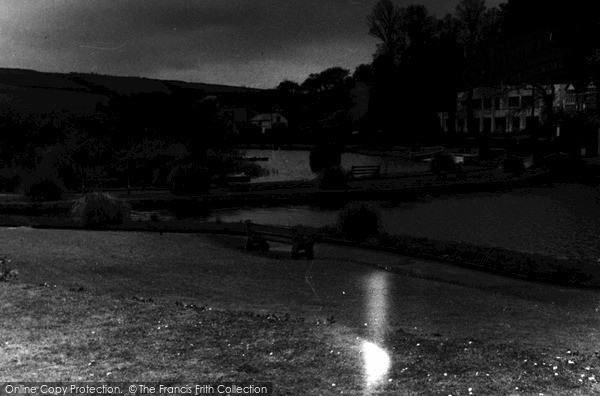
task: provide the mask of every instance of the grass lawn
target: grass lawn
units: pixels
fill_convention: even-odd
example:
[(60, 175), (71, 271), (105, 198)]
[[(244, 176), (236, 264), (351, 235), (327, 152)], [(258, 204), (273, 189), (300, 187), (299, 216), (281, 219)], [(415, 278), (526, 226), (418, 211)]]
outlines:
[[(14, 229), (0, 231), (0, 245), (20, 274), (16, 282), (0, 282), (0, 381), (44, 380), (77, 381), (160, 381), (183, 385), (201, 381), (232, 381), (273, 382), (276, 395), (380, 394), (407, 395), (590, 395), (599, 392), (600, 362), (591, 341), (597, 339), (597, 317), (579, 318), (559, 300), (545, 303), (541, 295), (555, 289), (539, 284), (540, 296), (534, 304), (510, 295), (390, 274), (390, 298), (413, 301), (406, 305), (398, 304), (401, 319), (395, 319), (382, 329), (376, 342), (390, 355), (391, 367), (375, 384), (367, 385), (364, 342), (371, 339), (367, 330), (350, 325), (348, 321), (327, 319), (327, 305), (335, 302), (316, 299), (315, 293), (322, 293), (321, 282), (336, 290), (330, 278), (317, 279), (317, 271), (327, 270), (330, 277), (340, 264), (330, 257), (334, 252), (320, 251), (322, 259), (313, 262), (286, 260), (276, 255), (268, 257), (244, 254), (225, 241), (192, 235)], [(409, 309), (427, 296), (426, 288), (436, 295), (440, 311), (435, 311), (435, 301), (428, 301), (436, 326), (414, 329), (416, 314)], [(373, 269), (358, 265), (348, 257), (341, 270), (349, 280), (347, 291)], [(469, 326), (486, 328), (477, 336), (438, 330), (438, 324), (464, 321), (470, 315)], [(505, 337), (489, 331), (496, 305), (508, 311), (501, 321), (508, 325)], [(468, 304), (477, 306), (477, 299), (489, 304), (489, 317), (476, 311), (459, 316)], [(317, 307), (310, 316), (286, 315), (294, 304)], [(559, 329), (543, 341), (534, 330), (545, 322), (548, 329)], [(521, 333), (512, 329), (526, 314), (532, 318)], [(578, 340), (567, 349), (570, 335)], [(514, 293), (520, 283), (510, 280)], [(559, 330), (561, 319), (569, 323)], [(517, 304), (530, 305), (528, 311)], [(578, 297), (578, 291), (565, 291)]]
[(193, 306), (160, 304), (129, 299), (105, 298), (61, 288), (0, 283), (0, 311), (4, 323), (0, 330), (0, 380), (20, 381), (33, 380), (56, 381), (160, 381), (170, 384), (190, 385), (197, 382), (218, 381), (272, 382), (278, 395), (333, 394), (464, 395), (542, 394), (547, 395), (589, 395), (600, 390), (595, 379), (599, 375), (596, 357), (567, 351), (558, 356), (539, 350), (522, 349), (515, 345), (497, 344), (493, 342), (416, 336), (397, 329), (388, 334), (386, 342), (393, 363), (391, 369), (377, 385), (366, 386), (362, 340), (351, 330), (341, 325), (309, 323), (292, 318), (241, 312), (206, 310)]

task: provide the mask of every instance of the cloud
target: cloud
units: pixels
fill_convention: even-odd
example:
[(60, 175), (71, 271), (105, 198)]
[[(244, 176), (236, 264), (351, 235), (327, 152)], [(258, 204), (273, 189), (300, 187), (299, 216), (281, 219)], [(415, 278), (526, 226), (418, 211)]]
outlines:
[[(1, 66), (34, 68), (42, 70), (71, 71), (96, 71), (102, 73), (123, 75), (164, 76), (169, 72), (194, 81), (208, 81), (235, 84), (256, 81), (259, 86), (274, 85), (279, 75), (298, 80), (317, 67), (323, 68), (338, 65), (350, 67), (369, 60), (377, 42), (368, 36), (366, 18), (376, 0), (95, 0), (1, 0), (0, 5), (0, 50), (3, 55)], [(449, 6), (452, 1), (427, 0), (438, 8)]]

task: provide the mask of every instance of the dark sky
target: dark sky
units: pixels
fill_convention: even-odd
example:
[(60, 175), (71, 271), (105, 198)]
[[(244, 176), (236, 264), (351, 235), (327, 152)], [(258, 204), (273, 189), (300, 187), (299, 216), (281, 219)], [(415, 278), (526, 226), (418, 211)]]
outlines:
[[(351, 69), (361, 63), (370, 62), (377, 41), (368, 35), (365, 19), (377, 0), (0, 0), (0, 66), (62, 72), (78, 71), (137, 76), (266, 88), (274, 87), (285, 78), (300, 82), (310, 74), (332, 66), (341, 66)], [(458, 0), (394, 0), (402, 6), (417, 2), (426, 5), (431, 12), (439, 16), (454, 10)], [(499, 0), (488, 0), (488, 5), (495, 5)]]

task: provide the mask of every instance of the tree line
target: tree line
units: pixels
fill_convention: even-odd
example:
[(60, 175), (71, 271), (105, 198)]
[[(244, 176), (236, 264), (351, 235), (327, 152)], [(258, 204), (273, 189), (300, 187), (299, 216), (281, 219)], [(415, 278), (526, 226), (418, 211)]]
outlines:
[[(496, 7), (487, 7), (485, 0), (461, 0), (452, 13), (439, 17), (432, 15), (424, 5), (414, 4), (399, 8), (392, 0), (380, 0), (366, 17), (366, 32), (379, 40), (371, 63), (358, 65), (353, 72), (337, 66), (311, 75), (302, 83), (283, 81), (275, 88), (282, 96), (281, 106), (284, 113), (295, 122), (295, 127), (310, 130), (327, 129), (318, 136), (349, 139), (352, 132), (361, 136), (363, 140), (380, 140), (392, 142), (417, 143), (437, 142), (441, 139), (437, 112), (456, 110), (457, 91), (467, 91), (467, 119), (472, 120), (473, 89), (478, 81), (469, 81), (466, 71), (474, 64), (489, 62), (486, 56), (495, 45), (517, 39), (533, 32), (552, 28), (556, 44), (570, 52), (568, 70), (562, 77), (581, 84), (598, 79), (598, 24), (600, 20), (589, 1), (577, 0), (569, 2), (538, 0), (511, 0)], [(481, 81), (486, 84), (502, 84), (502, 76), (495, 76), (494, 80)], [(538, 80), (532, 79), (522, 83), (541, 84)], [(490, 70), (482, 69), (479, 73), (484, 74)]]

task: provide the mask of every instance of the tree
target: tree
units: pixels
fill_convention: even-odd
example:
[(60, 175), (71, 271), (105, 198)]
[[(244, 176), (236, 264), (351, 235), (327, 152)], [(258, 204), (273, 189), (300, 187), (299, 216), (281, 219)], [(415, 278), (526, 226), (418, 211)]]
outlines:
[[(485, 0), (461, 0), (457, 6), (455, 12), (461, 27), (459, 35), (459, 42), (463, 45), (465, 61), (468, 62), (472, 61), (476, 54), (477, 47), (483, 43), (485, 39), (484, 33), (487, 29), (485, 28), (486, 20), (486, 9)], [(473, 96), (473, 86), (467, 82), (469, 86), (468, 89), (466, 110), (467, 122), (467, 128), (470, 133), (474, 130), (473, 107), (472, 108)]]
[(403, 50), (404, 38), (401, 30), (402, 16), (402, 11), (390, 0), (380, 0), (373, 8), (371, 13), (367, 17), (367, 21), (370, 35), (377, 38), (382, 42), (378, 47), (378, 52), (393, 61), (399, 53)]
[(359, 64), (355, 69), (353, 73), (352, 78), (355, 82), (361, 82), (365, 83), (370, 84), (372, 83), (373, 75), (373, 68), (371, 64)]
[(438, 67), (434, 74), (436, 85), (439, 91), (437, 109), (441, 111), (446, 111), (450, 114), (449, 127), (449, 132), (453, 134), (455, 125), (454, 119), (457, 106), (457, 91), (463, 87), (463, 76), (465, 64), (464, 51), (459, 41), (462, 26), (459, 20), (451, 14), (446, 14), (442, 19), (438, 20), (436, 28), (437, 36), (435, 53), (437, 56), (438, 61), (433, 63)]
[(400, 8), (395, 6), (391, 1), (381, 0), (374, 7), (367, 20), (370, 34), (381, 40), (373, 61), (373, 74), (371, 90), (369, 118), (375, 129), (382, 130), (387, 138), (396, 141), (412, 142), (423, 139), (423, 135), (437, 129), (437, 122), (434, 114), (437, 109), (440, 88), (446, 90), (447, 86), (439, 77), (448, 60), (443, 57), (454, 58), (445, 51), (440, 52), (439, 25), (435, 17), (431, 16), (427, 8), (421, 5), (411, 5)]
[(400, 35), (403, 39), (402, 47), (408, 55), (417, 56), (424, 50), (426, 45), (431, 41), (435, 34), (436, 24), (436, 19), (430, 15), (426, 7), (421, 5), (410, 5), (400, 9), (401, 19), (399, 28), (402, 34)]
[(462, 30), (460, 38), (465, 46), (466, 56), (468, 57), (472, 55), (475, 45), (481, 42), (483, 29), (482, 28), (484, 18), (484, 14), (486, 10), (485, 0), (461, 0), (459, 4), (456, 7), (455, 13), (459, 21), (462, 26)]
[(293, 81), (288, 80), (284, 80), (274, 89), (277, 91), (281, 94), (287, 96), (293, 96), (299, 94), (301, 90), (301, 88), (299, 84)]
[(323, 93), (340, 92), (347, 88), (348, 78), (350, 74), (349, 70), (339, 67), (331, 67), (321, 72), (310, 74), (308, 78), (302, 83), (302, 89), (308, 93), (317, 94)]
[(562, 68), (554, 71), (555, 75), (545, 75), (541, 78), (533, 77), (524, 82), (532, 85), (533, 90), (543, 101), (543, 118), (544, 124), (551, 126), (555, 119), (553, 111), (554, 91), (554, 85), (548, 84), (552, 79), (569, 80), (577, 86), (586, 86), (591, 81), (598, 81), (598, 62), (594, 59), (600, 44), (598, 27), (600, 22), (600, 18), (594, 8), (596, 3), (583, 0), (573, 0), (567, 3), (550, 0), (508, 0), (508, 2), (500, 5), (500, 22), (503, 39), (507, 41), (514, 40), (521, 40), (525, 37), (543, 32), (551, 32), (547, 36), (554, 49), (562, 51)]
[(350, 94), (350, 90), (353, 84), (349, 70), (339, 67), (332, 67), (321, 72), (312, 74), (302, 83), (301, 87), (304, 96), (305, 116), (311, 123), (310, 127), (314, 130), (321, 130), (325, 125), (334, 131), (336, 135), (346, 131), (349, 127), (348, 118), (347, 114), (352, 104)]

